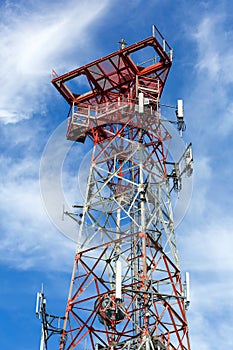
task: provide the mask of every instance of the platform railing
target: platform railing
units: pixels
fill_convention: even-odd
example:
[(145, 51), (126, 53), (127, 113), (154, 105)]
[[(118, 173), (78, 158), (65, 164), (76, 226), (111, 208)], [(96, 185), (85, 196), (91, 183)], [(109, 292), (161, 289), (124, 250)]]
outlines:
[(173, 54), (173, 50), (167, 42), (161, 33), (155, 25), (152, 25), (152, 36), (156, 38), (159, 43), (163, 48), (163, 49), (169, 57), (172, 62)]
[(86, 107), (80, 107), (73, 104), (70, 117), (71, 117), (72, 124), (73, 123), (77, 125), (84, 126), (88, 126), (90, 121), (98, 121), (98, 119), (103, 119), (103, 118), (115, 115), (124, 114), (128, 112), (132, 112), (134, 111), (135, 101), (133, 100), (127, 100), (124, 102), (122, 101), (110, 103), (106, 103), (101, 105), (98, 105), (94, 107), (89, 105)]

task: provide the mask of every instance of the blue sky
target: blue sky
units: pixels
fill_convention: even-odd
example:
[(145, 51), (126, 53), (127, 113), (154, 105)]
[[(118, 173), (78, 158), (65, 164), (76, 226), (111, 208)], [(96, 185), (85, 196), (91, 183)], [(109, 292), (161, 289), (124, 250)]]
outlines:
[[(123, 37), (129, 45), (151, 35), (151, 25), (156, 24), (174, 50), (174, 60), (163, 95), (163, 103), (174, 104), (178, 98), (184, 98), (187, 129), (184, 135), (185, 141), (193, 141), (195, 169), (192, 201), (187, 213), (177, 230), (178, 247), (182, 270), (191, 273), (191, 303), (188, 315), (192, 350), (216, 350), (220, 347), (229, 349), (233, 347), (233, 260), (232, 255), (233, 243), (232, 232), (233, 222), (232, 141), (233, 127), (233, 3), (229, 0), (196, 1), (170, 0), (101, 0), (51, 1), (8, 1), (0, 1), (0, 69), (1, 83), (0, 106), (0, 147), (1, 169), (0, 208), (1, 212), (0, 257), (1, 286), (0, 293), (1, 348), (6, 349), (30, 350), (39, 348), (40, 324), (35, 317), (35, 295), (43, 281), (48, 302), (48, 311), (60, 314), (64, 313), (75, 248), (74, 243), (59, 232), (49, 219), (41, 199), (39, 177), (40, 160), (47, 142), (56, 128), (66, 119), (69, 108), (50, 83), (50, 76), (52, 69), (61, 74), (118, 49), (118, 41)], [(80, 191), (77, 187), (77, 174), (79, 166), (88, 147), (80, 144), (72, 148), (64, 166), (63, 183), (68, 203), (80, 201)], [(73, 225), (66, 220), (67, 230), (73, 230)], [(68, 146), (64, 136), (61, 152)], [(60, 157), (58, 149), (54, 157)], [(55, 201), (57, 193), (51, 193)], [(58, 348), (56, 341), (52, 348)]]

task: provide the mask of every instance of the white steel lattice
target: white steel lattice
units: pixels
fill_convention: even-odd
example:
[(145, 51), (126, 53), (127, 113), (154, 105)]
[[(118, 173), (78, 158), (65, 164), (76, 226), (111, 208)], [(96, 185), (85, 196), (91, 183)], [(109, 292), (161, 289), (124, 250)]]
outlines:
[[(64, 330), (60, 349), (99, 348), (136, 348), (169, 349), (189, 349), (185, 312), (184, 295), (182, 287), (175, 238), (168, 171), (169, 147), (171, 136), (160, 116), (148, 107), (143, 114), (138, 114), (134, 105), (120, 112), (114, 109), (115, 116), (111, 124), (106, 123), (106, 114), (97, 119), (88, 120), (89, 128), (91, 123), (93, 132), (89, 136), (95, 140), (80, 231)], [(117, 264), (120, 260), (120, 277), (121, 299), (116, 296), (116, 284)]]

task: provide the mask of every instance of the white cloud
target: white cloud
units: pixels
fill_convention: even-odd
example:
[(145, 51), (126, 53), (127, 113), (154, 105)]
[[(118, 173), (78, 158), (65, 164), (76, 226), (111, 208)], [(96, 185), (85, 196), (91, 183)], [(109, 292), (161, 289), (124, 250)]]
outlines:
[(182, 269), (190, 271), (191, 283), (191, 302), (188, 317), (190, 331), (191, 349), (211, 350), (219, 348), (219, 338), (223, 347), (232, 349), (232, 325), (232, 307), (233, 289), (232, 274), (233, 266), (232, 253), (233, 239), (231, 233), (233, 222), (231, 213), (232, 201), (231, 170), (233, 165), (229, 150), (232, 148), (232, 139), (231, 135), (233, 131), (232, 114), (232, 90), (233, 76), (232, 71), (233, 49), (231, 44), (233, 33), (227, 24), (227, 13), (218, 6), (218, 11), (208, 1), (209, 11), (201, 12), (199, 6), (192, 18), (195, 18), (195, 25), (189, 27), (188, 35), (195, 47), (190, 60), (192, 71), (187, 81), (185, 105), (187, 109), (186, 113), (189, 117), (188, 124), (193, 143), (194, 153), (194, 184), (193, 195), (189, 212), (178, 230), (178, 249), (180, 253)]
[(186, 230), (186, 234), (182, 236), (182, 240), (179, 247), (181, 249), (183, 258), (185, 261), (186, 268), (191, 269), (195, 271), (201, 272), (205, 271), (207, 275), (210, 272), (217, 272), (219, 273), (228, 271), (229, 273), (233, 271), (232, 249), (233, 243), (233, 239), (229, 232), (229, 227), (232, 227), (233, 221), (223, 217), (220, 212), (220, 215), (208, 215), (204, 221), (194, 223), (196, 227), (192, 229)]
[[(63, 270), (71, 269), (75, 252), (76, 246), (71, 240), (76, 241), (78, 232), (78, 225), (66, 215), (62, 221), (63, 211), (63, 204), (65, 204), (65, 210), (72, 210), (72, 206), (81, 196), (78, 189), (77, 177), (78, 163), (73, 164), (73, 160), (80, 157), (81, 147), (72, 147), (72, 142), (65, 140), (66, 121), (63, 122), (50, 139), (50, 151), (44, 161), (46, 165), (41, 179), (39, 179), (39, 171), (43, 146), (47, 137), (43, 123), (35, 118), (26, 121), (2, 126), (0, 140), (5, 152), (0, 154), (0, 162), (1, 166), (0, 179), (1, 183), (0, 194), (1, 229), (2, 233), (0, 239), (0, 261), (12, 267), (19, 269), (32, 269)], [(41, 182), (42, 180), (46, 195), (41, 197)]]
[[(198, 46), (199, 60), (196, 67), (201, 71), (206, 69), (211, 79), (216, 78), (221, 68), (221, 64), (220, 55), (217, 38), (216, 34), (218, 34), (216, 27), (218, 24), (219, 19), (215, 17), (212, 16), (208, 17), (204, 17), (201, 21), (196, 31), (193, 35)], [(215, 38), (215, 40), (212, 39)]]
[(208, 73), (208, 77), (211, 81), (215, 81), (216, 84), (227, 84), (233, 82), (233, 75), (231, 67), (232, 63), (233, 55), (233, 49), (230, 44), (232, 40), (233, 36), (233, 32), (225, 29), (225, 25), (226, 15), (223, 13), (210, 13), (209, 16), (204, 16), (201, 20), (198, 26), (196, 31), (193, 35), (193, 38), (196, 42), (198, 49), (198, 61), (196, 65), (197, 69), (199, 70), (199, 74), (203, 74), (205, 71)]
[[(1, 215), (4, 219), (1, 224), (2, 230), (5, 233), (1, 235), (0, 244), (0, 261), (11, 266), (22, 269), (35, 268), (41, 268), (65, 270), (69, 267), (75, 251), (75, 245), (69, 240), (64, 238), (52, 225), (47, 218), (41, 201), (38, 178), (35, 174), (39, 166), (39, 160), (35, 158), (25, 158), (15, 164), (13, 159), (7, 159), (2, 157), (1, 160), (6, 164), (4, 176), (1, 176), (1, 196), (2, 200), (0, 204)], [(62, 214), (62, 207), (61, 209), (60, 221)]]
[(212, 140), (217, 137), (223, 138), (230, 135), (233, 130), (232, 115), (232, 94), (233, 72), (232, 68), (233, 54), (233, 49), (231, 43), (233, 39), (233, 31), (226, 26), (227, 17), (226, 13), (222, 11), (217, 12), (211, 11), (208, 14), (204, 13), (196, 27), (191, 29), (191, 39), (196, 46), (196, 62), (193, 63), (194, 69), (192, 77), (196, 80), (190, 81), (192, 85), (191, 94), (187, 100), (187, 105), (193, 118), (193, 122), (199, 125), (201, 137)]
[[(227, 181), (223, 181), (219, 187), (215, 184), (216, 178), (216, 171), (222, 171), (213, 166), (214, 160), (214, 155), (211, 157), (201, 157), (195, 159), (194, 188), (189, 213), (182, 223), (177, 232), (178, 238), (178, 248), (181, 253), (183, 262), (185, 269), (189, 269), (196, 273), (205, 273), (209, 282), (212, 278), (212, 273), (220, 274), (227, 271), (230, 273), (233, 269), (232, 251), (233, 239), (230, 233), (230, 228), (233, 224), (233, 219), (229, 210), (228, 204), (224, 199), (224, 194), (229, 197), (229, 190)], [(222, 191), (223, 199), (217, 195)]]
[(28, 118), (35, 113), (45, 114), (45, 100), (50, 77), (50, 73), (53, 68), (64, 70), (64, 61), (67, 65), (67, 56), (70, 59), (72, 52), (77, 51), (76, 41), (79, 41), (79, 49), (87, 50), (87, 31), (90, 37), (92, 32), (91, 28), (94, 24), (96, 19), (102, 15), (107, 5), (107, 1), (96, 2), (93, 0), (88, 2), (79, 2), (79, 4), (73, 1), (67, 2), (65, 7), (63, 2), (48, 3), (44, 2), (35, 3), (32, 8), (28, 11), (28, 3), (24, 5), (22, 0), (18, 6), (12, 7), (9, 2), (1, 5), (2, 21), (0, 28), (1, 41), (0, 46), (0, 53), (1, 65), (0, 69), (1, 79), (1, 83), (4, 88), (1, 93), (0, 100), (0, 117), (4, 123), (13, 123), (25, 118)]
[(232, 303), (233, 293), (232, 291), (233, 283), (228, 277), (228, 272), (219, 274), (218, 274), (216, 266), (216, 271), (208, 274), (205, 270), (203, 273), (194, 273), (191, 280), (191, 301), (190, 308), (187, 314), (189, 323), (190, 330), (191, 348), (194, 349), (203, 349), (210, 350), (219, 348), (219, 339), (222, 339), (222, 346), (232, 348), (233, 342), (231, 335), (233, 318), (232, 313), (233, 301)]
[[(1, 199), (0, 208), (2, 215), (2, 230), (0, 252), (1, 250), (1, 261), (17, 268), (25, 269), (34, 268), (43, 268), (64, 270), (73, 258), (75, 246), (71, 241), (61, 235), (48, 219), (41, 201), (39, 182), (39, 168), (41, 152), (46, 136), (45, 124), (40, 117), (45, 114), (50, 84), (50, 72), (53, 67), (60, 73), (71, 69), (72, 65), (77, 66), (81, 55), (77, 58), (77, 51), (82, 49), (82, 56), (89, 52), (89, 42), (98, 18), (102, 16), (108, 4), (108, 0), (98, 3), (93, 0), (86, 2), (70, 1), (64, 5), (62, 1), (48, 2), (26, 2), (22, 0), (16, 3), (7, 1), (1, 4), (1, 17), (0, 32), (1, 36), (0, 51), (1, 66), (0, 71), (3, 89), (0, 98), (0, 116), (3, 123), (1, 133), (2, 148), (5, 154), (1, 154)], [(75, 238), (77, 226), (67, 219), (63, 225)], [(60, 222), (62, 218), (62, 203), (56, 201), (56, 220)], [(24, 120), (37, 114), (37, 118), (32, 118), (30, 123)], [(56, 199), (56, 193), (51, 193), (51, 198)], [(64, 178), (69, 178), (64, 171)]]
[[(192, 85), (192, 94), (187, 100), (186, 105), (189, 110), (191, 128), (195, 131), (193, 136), (194, 152), (194, 194), (191, 208), (194, 226), (189, 231), (189, 245), (198, 250), (195, 256), (190, 255), (190, 262), (192, 257), (197, 264), (194, 268), (201, 268), (200, 260), (205, 262), (208, 266), (231, 269), (229, 245), (233, 243), (230, 237), (229, 228), (232, 224), (229, 210), (230, 196), (230, 177), (226, 169), (231, 169), (233, 163), (226, 151), (231, 147), (232, 142), (230, 136), (233, 130), (232, 115), (232, 95), (231, 90), (233, 79), (231, 65), (233, 54), (233, 47), (228, 44), (232, 41), (233, 31), (226, 27), (227, 14), (219, 7), (217, 12), (213, 9), (199, 17), (197, 25), (191, 29), (191, 38), (196, 46), (196, 58), (193, 62), (194, 70)], [(205, 254), (205, 249), (208, 245), (208, 254)], [(220, 258), (213, 263), (216, 256)], [(188, 246), (188, 240), (183, 244)], [(228, 200), (223, 201), (224, 195)], [(226, 254), (224, 258), (224, 249)]]

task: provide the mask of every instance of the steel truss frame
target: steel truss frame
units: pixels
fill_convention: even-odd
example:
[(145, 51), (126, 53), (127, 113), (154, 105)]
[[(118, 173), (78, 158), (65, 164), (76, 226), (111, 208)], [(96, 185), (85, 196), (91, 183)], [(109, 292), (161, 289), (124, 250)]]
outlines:
[[(155, 35), (113, 53), (79, 68), (60, 76), (57, 76), (51, 81), (55, 87), (70, 105), (75, 104), (81, 106), (85, 106), (89, 105), (94, 106), (108, 102), (114, 102), (118, 100), (119, 96), (123, 96), (134, 99), (137, 95), (139, 86), (146, 89), (147, 93), (151, 94), (150, 92), (155, 90), (154, 86), (159, 80), (159, 95), (161, 95), (172, 61), (172, 50), (158, 30), (156, 30)], [(136, 60), (140, 57), (139, 52), (145, 49), (151, 49), (153, 56), (149, 60), (138, 64)], [(86, 77), (86, 81), (91, 90), (81, 94), (76, 91), (82, 76)], [(76, 84), (72, 84), (75, 80)]]
[[(169, 149), (171, 137), (163, 121), (148, 107), (142, 114), (123, 108), (123, 123), (118, 110), (114, 109), (115, 121), (119, 118), (119, 122), (106, 125), (106, 115), (92, 121), (93, 125), (88, 134), (95, 144), (93, 153), (85, 203), (82, 214), (82, 221), (79, 233), (78, 247), (73, 274), (62, 341), (66, 349), (81, 348), (85, 339), (88, 349), (95, 349), (97, 343), (100, 348), (123, 348), (144, 347), (157, 349), (153, 342), (157, 340), (167, 349), (189, 349), (189, 345), (185, 312), (185, 297), (181, 281), (172, 214), (169, 179), (170, 170), (168, 169)], [(116, 261), (121, 261), (122, 267), (121, 277), (122, 281), (122, 301), (116, 298)]]
[[(184, 297), (179, 270), (164, 252), (160, 243), (161, 238), (157, 231), (148, 233), (141, 233), (125, 236), (120, 239), (82, 251), (76, 255), (75, 265), (76, 269), (73, 282), (75, 292), (69, 300), (67, 323), (68, 329), (66, 333), (67, 349), (79, 348), (83, 347), (83, 339), (88, 338), (87, 348), (96, 348), (96, 344), (101, 348), (109, 348), (110, 344), (116, 349), (138, 349), (151, 342), (151, 349), (156, 348), (153, 344), (153, 340), (159, 340), (168, 349), (188, 349), (187, 323), (185, 317)], [(115, 295), (115, 284), (114, 279), (115, 265), (119, 258), (122, 263), (123, 269), (122, 286), (122, 300), (116, 300)], [(132, 272), (132, 265), (139, 264), (142, 269)], [(144, 276), (142, 267), (146, 264), (148, 272)], [(75, 323), (75, 328), (71, 325)]]
[[(172, 50), (154, 26), (153, 34), (159, 33), (160, 41), (155, 35), (73, 71), (52, 79), (54, 85), (71, 106), (68, 122), (67, 139), (84, 143), (87, 136), (92, 140), (94, 145), (83, 211), (67, 214), (76, 220), (78, 214), (81, 219), (77, 248), (60, 346), (60, 350), (70, 349), (107, 350), (129, 349), (162, 350), (190, 350), (185, 305), (185, 295), (181, 279), (171, 203), (171, 187), (169, 181), (174, 175), (174, 162), (171, 158), (169, 151), (171, 136), (166, 127), (166, 122), (162, 121), (159, 108), (160, 98), (172, 62)], [(138, 51), (150, 47), (158, 56), (144, 66), (135, 63), (134, 56)], [(73, 85), (67, 86), (82, 75), (86, 76), (91, 91), (82, 94), (72, 91)]]

